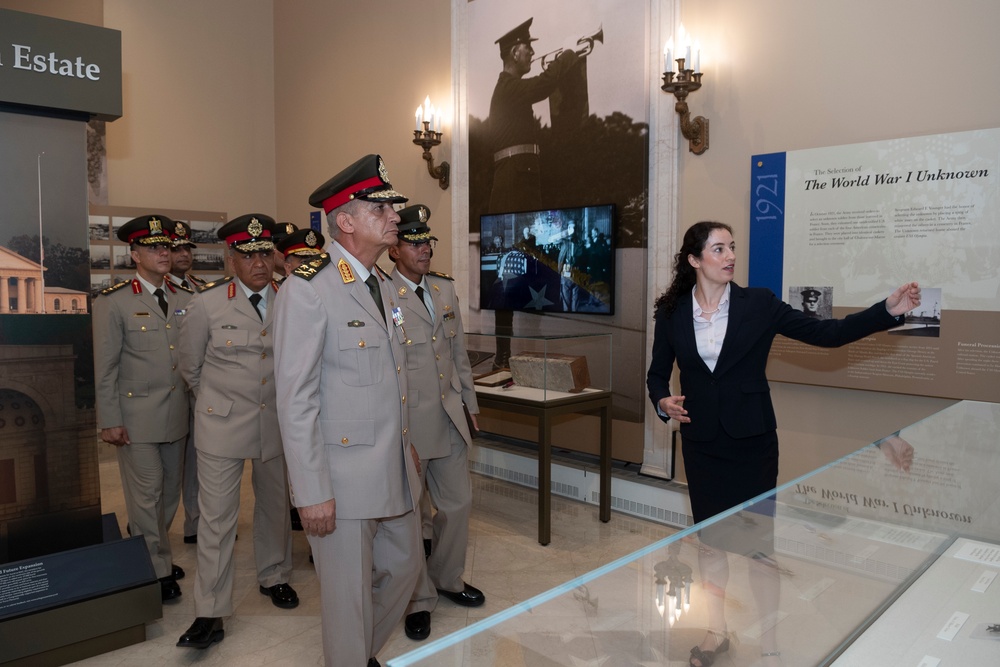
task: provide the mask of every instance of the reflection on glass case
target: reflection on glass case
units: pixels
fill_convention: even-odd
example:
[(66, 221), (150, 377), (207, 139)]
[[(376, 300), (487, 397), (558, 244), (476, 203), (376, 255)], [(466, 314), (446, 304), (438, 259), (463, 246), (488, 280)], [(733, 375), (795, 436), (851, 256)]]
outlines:
[(551, 335), (506, 335), (490, 333), (467, 333), (467, 345), (477, 392), (530, 401), (548, 401), (573, 398), (593, 392), (610, 391), (612, 371), (612, 338), (610, 333)]
[(526, 665), (688, 665), (698, 645), (721, 665), (832, 665), (843, 667), (1000, 664), (1000, 502), (996, 490), (1000, 467), (995, 445), (1000, 441), (1000, 404), (963, 401), (775, 490), (503, 611), (387, 662), (388, 667), (482, 664)]

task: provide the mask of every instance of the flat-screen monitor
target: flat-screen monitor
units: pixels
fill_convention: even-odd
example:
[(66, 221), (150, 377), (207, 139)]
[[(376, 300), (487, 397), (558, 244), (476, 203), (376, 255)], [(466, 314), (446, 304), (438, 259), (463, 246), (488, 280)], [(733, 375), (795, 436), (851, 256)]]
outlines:
[(611, 315), (614, 311), (614, 254), (615, 208), (612, 204), (513, 213), (482, 215), (480, 221), (480, 307), (487, 310), (511, 310), (531, 312), (578, 313)]

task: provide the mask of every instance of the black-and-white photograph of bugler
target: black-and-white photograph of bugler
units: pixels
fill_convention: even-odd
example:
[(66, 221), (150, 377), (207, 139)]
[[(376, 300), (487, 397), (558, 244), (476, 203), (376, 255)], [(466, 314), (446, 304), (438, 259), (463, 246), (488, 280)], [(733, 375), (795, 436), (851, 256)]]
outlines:
[(646, 176), (648, 170), (647, 73), (647, 4), (618, 0), (555, 0), (548, 2), (481, 0), (469, 4), (468, 91), (470, 232), (475, 233), (480, 216), (613, 203), (617, 208), (616, 247), (641, 247), (645, 244)]
[(571, 313), (614, 314), (614, 205), (595, 206), (482, 216), (480, 230), (481, 242), (480, 265), (480, 307), (485, 310), (499, 310)]

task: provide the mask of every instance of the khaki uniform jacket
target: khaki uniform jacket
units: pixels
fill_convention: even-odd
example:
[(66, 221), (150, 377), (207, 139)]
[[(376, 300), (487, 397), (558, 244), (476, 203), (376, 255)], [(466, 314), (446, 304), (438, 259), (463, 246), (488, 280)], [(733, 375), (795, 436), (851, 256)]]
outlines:
[(361, 277), (354, 275), (339, 246), (331, 245), (330, 252), (307, 262), (294, 271), (282, 285), (275, 306), (275, 346), (279, 417), (294, 505), (300, 507), (318, 504), (336, 498), (337, 519), (367, 519), (399, 516), (417, 507), (421, 486), (411, 454), (407, 414), (404, 408), (408, 390), (405, 370), (405, 322), (395, 324), (392, 311), (399, 306), (391, 281), (376, 268), (387, 325)]
[(406, 370), (409, 388), (408, 407), (412, 441), (422, 460), (445, 457), (452, 453), (448, 425), (452, 422), (468, 445), (473, 439), (463, 410), (463, 401), (473, 415), (479, 412), (457, 296), (452, 280), (432, 275), (425, 276), (428, 287), (424, 296), (432, 298), (434, 309), (434, 323), (427, 309), (394, 268), (391, 275), (407, 324)]
[(148, 443), (174, 442), (183, 438), (188, 431), (188, 395), (179, 371), (179, 327), (185, 316), (191, 293), (173, 285), (164, 287), (169, 306), (168, 315), (164, 316), (156, 298), (146, 292), (137, 278), (105, 290), (94, 302), (93, 322), (94, 336), (95, 378), (99, 429), (125, 426), (131, 442)]
[[(200, 291), (210, 282), (193, 274), (187, 273), (185, 276), (191, 289), (195, 292)], [(177, 286), (180, 286), (182, 278), (179, 278), (173, 274), (169, 274), (165, 277)]]
[(273, 323), (276, 288), (273, 283), (269, 288), (266, 316), (263, 323), (236, 278), (225, 278), (209, 285), (192, 299), (181, 334), (181, 374), (195, 396), (195, 448), (219, 457), (272, 459), (283, 454), (276, 410), (277, 405), (274, 378)]

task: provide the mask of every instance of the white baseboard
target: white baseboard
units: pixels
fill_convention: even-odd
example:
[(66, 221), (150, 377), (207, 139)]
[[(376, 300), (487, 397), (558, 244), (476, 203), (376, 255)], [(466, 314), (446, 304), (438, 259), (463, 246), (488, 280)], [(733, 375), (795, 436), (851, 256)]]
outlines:
[[(684, 491), (661, 488), (657, 486), (613, 476), (611, 491), (611, 508), (615, 511), (678, 528), (685, 528), (692, 525), (689, 500)], [(536, 458), (500, 449), (495, 449), (478, 442), (470, 449), (470, 470), (475, 473), (531, 488), (538, 489), (538, 463)], [(595, 468), (552, 462), (552, 494), (593, 505), (599, 505), (599, 474)]]

